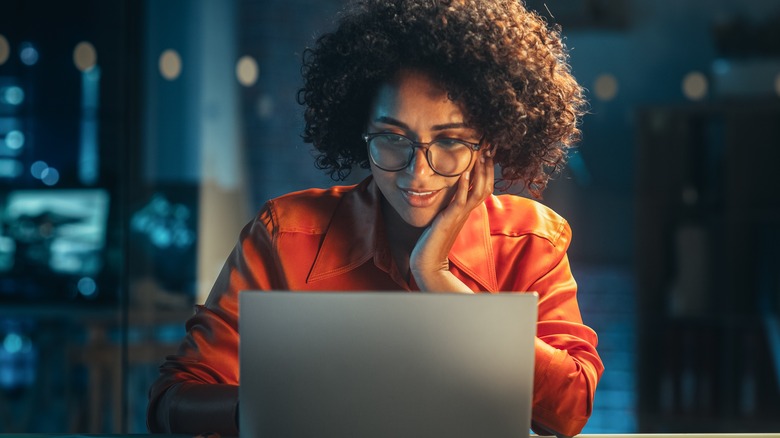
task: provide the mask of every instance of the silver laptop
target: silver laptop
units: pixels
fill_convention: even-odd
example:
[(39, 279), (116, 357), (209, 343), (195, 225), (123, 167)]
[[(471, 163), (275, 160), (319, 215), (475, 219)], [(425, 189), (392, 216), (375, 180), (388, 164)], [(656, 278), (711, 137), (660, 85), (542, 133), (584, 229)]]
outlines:
[(483, 294), (476, 295), (387, 292), (247, 292), (240, 293), (239, 314), (240, 348), (240, 437), (449, 437), (528, 437), (530, 428), (537, 310), (536, 293)]

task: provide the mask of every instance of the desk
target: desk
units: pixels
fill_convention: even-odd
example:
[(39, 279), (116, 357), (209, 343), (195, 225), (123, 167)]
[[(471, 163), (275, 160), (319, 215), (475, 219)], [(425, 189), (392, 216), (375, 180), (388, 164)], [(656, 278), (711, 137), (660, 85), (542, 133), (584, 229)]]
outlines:
[(707, 433), (697, 433), (693, 434), (587, 434), (577, 435), (577, 437), (588, 438), (615, 438), (619, 437), (636, 438), (719, 438), (780, 438), (780, 433), (725, 433), (721, 434)]
[[(734, 433), (714, 434), (710, 433), (682, 434), (582, 434), (576, 436), (583, 438), (780, 438), (780, 432), (778, 433)], [(147, 437), (152, 438), (156, 437), (163, 438), (201, 438), (201, 436), (194, 437), (189, 435), (131, 434), (8, 434), (0, 433), (0, 438), (109, 438), (134, 438)], [(531, 437), (544, 438), (537, 435), (531, 435)]]

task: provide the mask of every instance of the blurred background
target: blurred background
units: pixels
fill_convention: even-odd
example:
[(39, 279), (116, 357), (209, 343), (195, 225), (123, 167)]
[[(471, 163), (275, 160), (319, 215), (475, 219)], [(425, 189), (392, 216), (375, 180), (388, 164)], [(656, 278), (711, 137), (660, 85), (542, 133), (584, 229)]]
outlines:
[[(0, 432), (144, 432), (147, 390), (166, 354), (173, 352), (184, 331), (183, 322), (203, 300), (243, 226), (267, 199), (297, 189), (328, 186), (334, 183), (314, 167), (310, 147), (301, 141), (302, 111), (296, 103), (302, 50), (329, 27), (343, 0), (0, 0)], [(586, 433), (780, 431), (780, 262), (780, 185), (774, 179), (780, 158), (780, 1), (771, 0), (527, 0), (527, 5), (563, 28), (574, 74), (587, 89), (591, 110), (582, 123), (583, 139), (564, 174), (551, 184), (543, 201), (569, 219), (575, 235), (570, 254), (584, 320), (600, 334), (599, 348), (606, 366)], [(365, 175), (356, 171), (349, 183)]]

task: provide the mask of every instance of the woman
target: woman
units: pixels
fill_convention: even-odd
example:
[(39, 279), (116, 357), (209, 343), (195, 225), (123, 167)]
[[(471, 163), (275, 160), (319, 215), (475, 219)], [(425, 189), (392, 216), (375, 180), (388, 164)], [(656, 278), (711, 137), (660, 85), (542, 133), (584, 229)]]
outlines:
[(371, 175), (358, 185), (300, 191), (269, 201), (243, 232), (206, 302), (187, 323), (188, 333), (177, 355), (168, 357), (151, 391), (148, 420), (150, 431), (196, 433), (208, 430), (237, 435), (238, 356), (237, 297), (240, 290), (396, 290), (468, 293), (514, 291), (539, 292), (533, 420), (536, 433), (579, 434), (591, 413), (594, 392), (603, 367), (596, 350), (596, 334), (582, 323), (576, 299), (576, 287), (566, 254), (571, 235), (567, 221), (537, 202), (513, 195), (493, 196), (494, 164), (499, 164), (504, 183), (519, 183), (538, 197), (554, 172), (564, 165), (567, 151), (579, 136), (577, 125), (584, 104), (582, 90), (570, 73), (560, 35), (516, 0), (363, 0), (348, 8), (335, 31), (325, 34), (304, 55), (304, 84), (298, 98), (305, 107), (305, 139), (319, 151), (317, 165), (342, 178), (356, 165), (370, 168)]

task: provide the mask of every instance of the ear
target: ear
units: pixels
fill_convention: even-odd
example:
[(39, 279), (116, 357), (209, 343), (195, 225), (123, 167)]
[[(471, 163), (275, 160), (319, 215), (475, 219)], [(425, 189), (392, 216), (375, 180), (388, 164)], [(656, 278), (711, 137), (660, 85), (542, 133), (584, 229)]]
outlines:
[(496, 152), (496, 148), (494, 146), (490, 145), (491, 146), (484, 151), (484, 156), (490, 158), (494, 156)]

